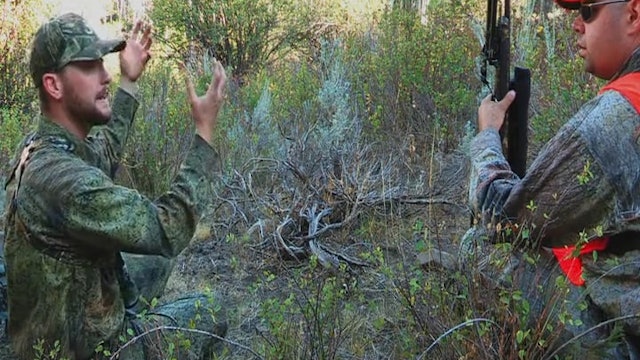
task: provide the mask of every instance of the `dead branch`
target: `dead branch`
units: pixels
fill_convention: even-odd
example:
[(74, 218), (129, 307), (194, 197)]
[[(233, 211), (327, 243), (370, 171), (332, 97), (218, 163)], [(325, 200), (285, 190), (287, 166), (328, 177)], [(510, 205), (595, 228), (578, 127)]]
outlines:
[(358, 138), (357, 125), (340, 127), (341, 134), (334, 135), (331, 129), (326, 128), (334, 125), (322, 118), (302, 119), (299, 126), (286, 127), (278, 125), (277, 130), (283, 141), (274, 145), (273, 157), (261, 157), (258, 152), (238, 170), (234, 170), (230, 183), (226, 184), (228, 200), (236, 203), (236, 207), (228, 208), (230, 215), (241, 213), (245, 215), (249, 229), (236, 229), (237, 233), (244, 231), (259, 238), (261, 246), (271, 246), (285, 259), (300, 261), (315, 256), (323, 267), (336, 269), (342, 264), (367, 266), (367, 262), (345, 255), (341, 249), (332, 250), (322, 243), (322, 238), (337, 230), (347, 228), (368, 212), (393, 209), (406, 210), (408, 206), (443, 205), (458, 205), (455, 201), (439, 193), (413, 194), (410, 189), (428, 189), (426, 170), (417, 174), (412, 168), (407, 171), (405, 157), (402, 148), (389, 152), (386, 147), (383, 154), (374, 152), (374, 146), (369, 142), (352, 141)]
[[(319, 229), (321, 220), (332, 212), (332, 208), (326, 208), (317, 213), (318, 204), (314, 203), (311, 208), (307, 209), (301, 213), (301, 217), (306, 219), (309, 225), (308, 234), (311, 236), (315, 235)], [(316, 241), (314, 236), (308, 242), (308, 246), (311, 253), (316, 256), (319, 262), (323, 267), (333, 269), (339, 268), (340, 261), (330, 253), (325, 251)]]
[(277, 248), (286, 252), (291, 259), (294, 259), (299, 261), (307, 257), (307, 253), (303, 248), (287, 244), (284, 240), (282, 236), (282, 232), (284, 228), (288, 225), (293, 222), (288, 216), (282, 223), (277, 226), (275, 233), (275, 237), (277, 241)]

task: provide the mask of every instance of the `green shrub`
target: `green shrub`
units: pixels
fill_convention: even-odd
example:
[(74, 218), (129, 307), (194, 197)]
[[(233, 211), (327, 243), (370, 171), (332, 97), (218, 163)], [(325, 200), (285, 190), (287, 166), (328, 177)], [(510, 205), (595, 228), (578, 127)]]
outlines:
[(469, 71), (474, 68), (474, 57), (480, 51), (467, 24), (465, 5), (450, 7), (435, 7), (427, 23), (423, 24), (418, 13), (398, 7), (384, 12), (377, 27), (347, 40), (347, 61), (358, 65), (358, 70), (351, 79), (355, 93), (368, 118), (366, 125), (367, 135), (377, 138), (397, 137), (404, 140), (408, 134), (416, 134), (422, 144), (429, 144), (435, 140), (440, 150), (448, 151), (455, 147), (463, 133), (463, 124), (471, 118), (475, 110), (475, 97), (480, 86), (479, 82), (469, 81)]
[[(351, 351), (344, 348), (353, 336), (357, 334), (362, 321), (358, 320), (359, 316), (356, 304), (364, 302), (364, 298), (358, 298), (359, 291), (354, 288), (346, 268), (341, 268), (334, 274), (325, 274), (316, 271), (317, 259), (312, 258), (309, 269), (291, 272), (286, 286), (289, 294), (284, 300), (280, 297), (269, 297), (262, 303), (259, 316), (266, 329), (263, 339), (263, 351), (266, 359), (333, 359), (340, 358)], [(273, 282), (274, 274), (265, 274), (265, 282)], [(266, 283), (265, 288), (274, 285)]]
[(7, 174), (10, 170), (10, 160), (14, 157), (16, 149), (18, 145), (24, 136), (32, 126), (33, 123), (28, 115), (24, 113), (20, 106), (14, 107), (0, 107), (0, 132), (2, 139), (0, 142), (0, 174)]
[(186, 97), (186, 90), (182, 78), (176, 75), (177, 71), (175, 67), (170, 64), (157, 66), (147, 69), (144, 80), (140, 82), (140, 104), (135, 121), (122, 162), (122, 166), (118, 176), (119, 181), (137, 189), (150, 196), (155, 197), (167, 190), (188, 150), (195, 133), (194, 127)]
[(220, 60), (226, 66), (233, 68), (236, 76), (242, 77), (260, 69), (265, 63), (285, 54), (300, 42), (308, 39), (311, 32), (311, 8), (291, 0), (266, 1), (262, 0), (239, 0), (209, 1), (196, 0), (188, 2), (177, 0), (155, 0), (149, 14), (159, 34), (159, 40), (165, 43), (168, 48), (180, 57), (185, 58), (194, 52), (208, 52)]
[(5, 174), (9, 169), (9, 160), (13, 157), (16, 146), (29, 128), (31, 118), (35, 116), (36, 112), (32, 110), (37, 97), (29, 74), (28, 57), (29, 43), (38, 24), (36, 14), (32, 9), (43, 6), (40, 0), (25, 0), (23, 1), (6, 1), (2, 6), (2, 15), (0, 15), (0, 161), (0, 174)]
[(38, 0), (25, 0), (23, 1), (5, 1), (2, 10), (2, 16), (0, 16), (0, 108), (10, 108), (28, 111), (37, 94), (33, 90), (33, 86), (29, 74), (28, 57), (29, 43), (39, 24), (34, 7), (43, 8), (42, 1)]

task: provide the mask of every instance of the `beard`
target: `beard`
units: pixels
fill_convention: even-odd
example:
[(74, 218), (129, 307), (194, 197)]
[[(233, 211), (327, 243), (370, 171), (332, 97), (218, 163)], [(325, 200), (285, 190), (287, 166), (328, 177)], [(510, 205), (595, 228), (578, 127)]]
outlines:
[(67, 94), (66, 108), (71, 117), (89, 128), (98, 125), (103, 125), (107, 124), (111, 117), (111, 110), (107, 96), (104, 99), (90, 98), (85, 94), (81, 94), (76, 87), (66, 84), (64, 88), (68, 92)]

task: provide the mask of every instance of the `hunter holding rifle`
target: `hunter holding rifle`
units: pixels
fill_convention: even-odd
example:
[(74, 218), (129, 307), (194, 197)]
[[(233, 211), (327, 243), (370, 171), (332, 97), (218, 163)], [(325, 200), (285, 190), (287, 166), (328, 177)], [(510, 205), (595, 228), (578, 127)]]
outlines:
[[(521, 321), (545, 329), (543, 321), (549, 317), (554, 331), (563, 330), (547, 340), (547, 355), (562, 353), (583, 359), (639, 359), (640, 352), (640, 0), (555, 0), (561, 8), (576, 11), (572, 27), (576, 34), (578, 55), (583, 58), (586, 72), (608, 81), (606, 85), (572, 117), (542, 149), (522, 176), (516, 175), (503, 153), (500, 132), (508, 109), (519, 94), (511, 90), (498, 102), (490, 95), (483, 100), (478, 111), (478, 132), (471, 142), (470, 153), (472, 168), (469, 195), (475, 223), (462, 240), (462, 264), (467, 264), (490, 248), (497, 252), (505, 246), (487, 246), (487, 242), (513, 244), (502, 258), (505, 262), (504, 268), (481, 268), (480, 262), (469, 264), (493, 273), (496, 285), (523, 291), (531, 306), (530, 317)], [(556, 290), (556, 279), (567, 279), (568, 289)], [(567, 321), (561, 322), (554, 311), (568, 311)], [(533, 264), (525, 260), (525, 251), (537, 261)]]

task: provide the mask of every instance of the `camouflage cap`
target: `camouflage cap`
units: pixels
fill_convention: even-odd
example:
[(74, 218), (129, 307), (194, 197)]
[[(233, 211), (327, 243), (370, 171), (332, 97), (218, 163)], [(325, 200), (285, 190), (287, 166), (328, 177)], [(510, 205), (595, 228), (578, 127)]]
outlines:
[(42, 77), (45, 73), (58, 71), (71, 62), (93, 60), (99, 59), (108, 53), (121, 51), (127, 45), (123, 39), (111, 40), (101, 40), (94, 31), (81, 16), (73, 13), (67, 13), (51, 19), (40, 27), (36, 33), (32, 43), (30, 59), (30, 72), (36, 87), (42, 87)]

